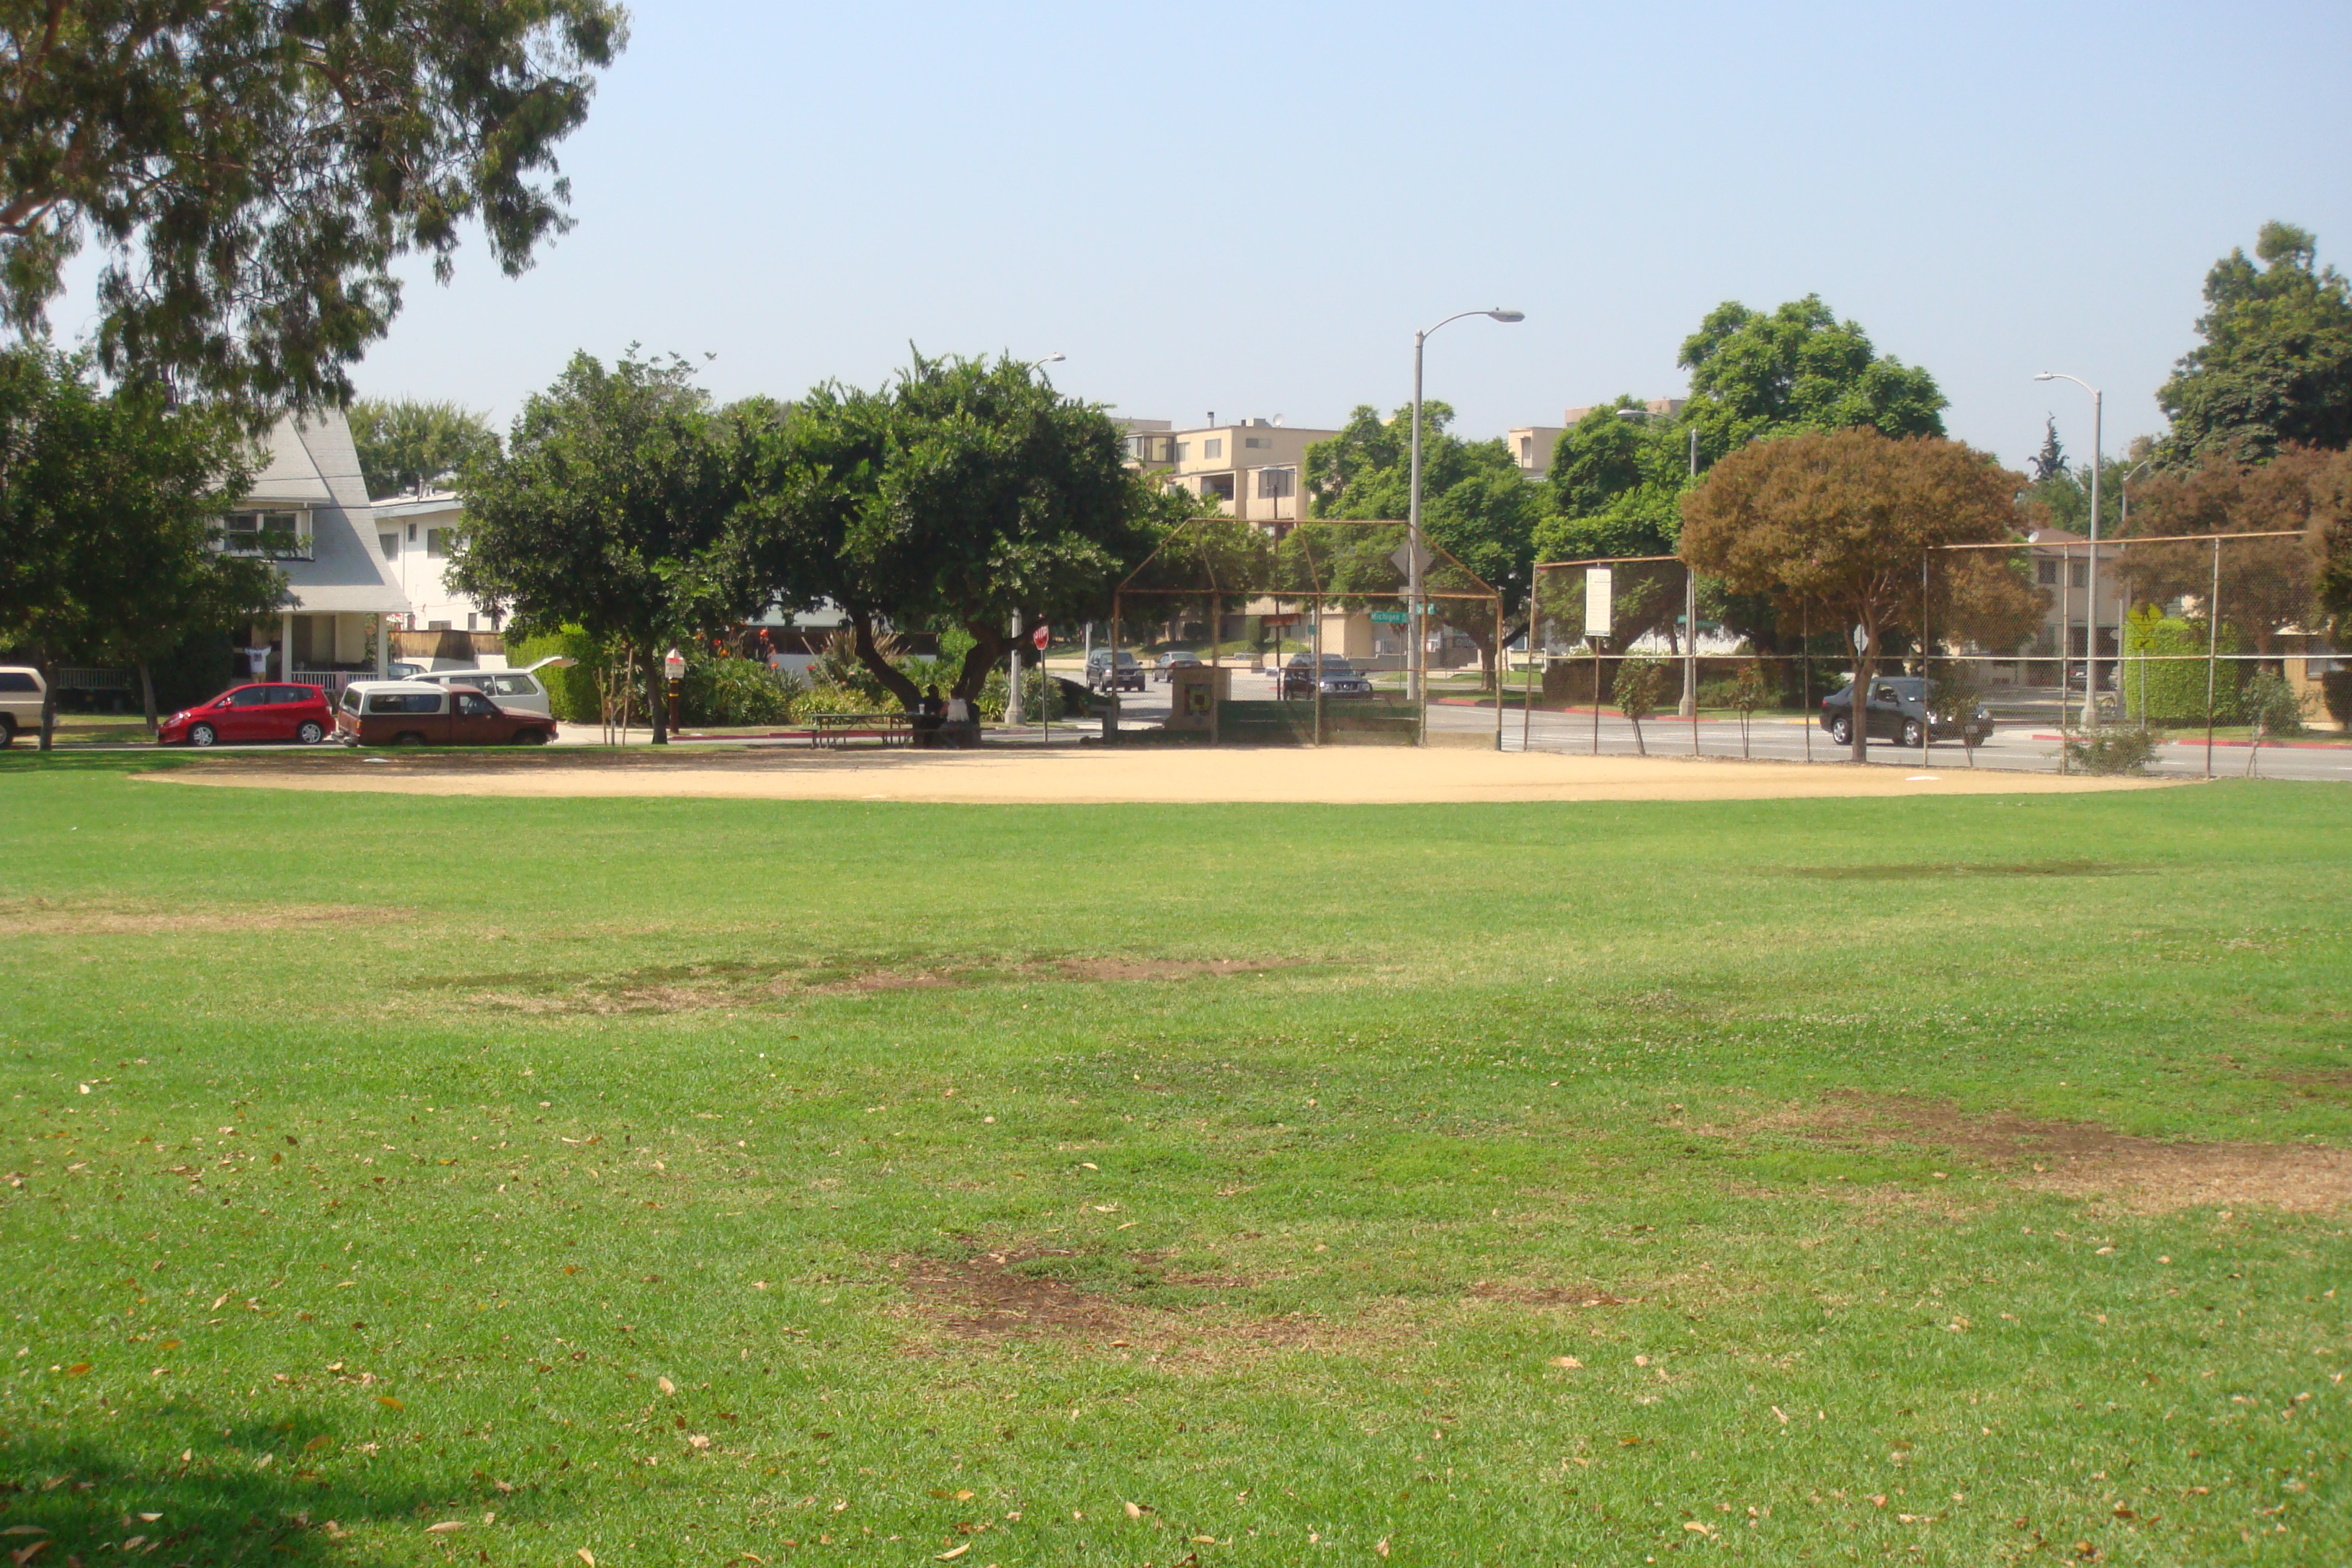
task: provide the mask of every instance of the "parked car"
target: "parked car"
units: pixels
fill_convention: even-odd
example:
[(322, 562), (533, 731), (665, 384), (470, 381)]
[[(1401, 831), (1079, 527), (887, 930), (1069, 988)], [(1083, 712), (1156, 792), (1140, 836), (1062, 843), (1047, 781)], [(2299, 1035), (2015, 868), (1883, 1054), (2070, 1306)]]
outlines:
[[(1324, 699), (1370, 698), (1374, 695), (1372, 683), (1343, 656), (1326, 652), (1321, 656), (1319, 689)], [(1280, 671), (1279, 695), (1282, 699), (1312, 698), (1317, 690), (1316, 655), (1304, 652), (1294, 655)]]
[(37, 669), (27, 667), (0, 667), (0, 749), (11, 746), (20, 730), (38, 732), (46, 692), (45, 681)]
[(566, 656), (553, 656), (539, 660), (520, 670), (491, 670), (454, 668), (423, 672), (410, 678), (446, 686), (465, 685), (492, 698), (502, 709), (532, 713), (541, 718), (551, 717), (551, 699), (537, 672), (547, 668), (568, 668), (576, 661)]
[(1088, 657), (1086, 683), (1087, 687), (1099, 690), (1129, 689), (1141, 691), (1144, 688), (1144, 670), (1133, 654), (1124, 649), (1117, 650), (1115, 666), (1112, 649), (1095, 649)]
[[(1927, 702), (1927, 682), (1919, 677), (1875, 677), (1866, 706), (1866, 733), (1869, 738), (1896, 741), (1906, 746), (1923, 746), (1932, 729), (1933, 739), (1965, 739), (1971, 746), (1984, 743), (1994, 731), (1990, 711), (1980, 705), (1965, 723), (1944, 718), (1930, 722)], [(1823, 697), (1820, 722), (1838, 744), (1851, 744), (1852, 685)]]
[(234, 687), (210, 701), (170, 715), (158, 725), (158, 742), (205, 748), (222, 742), (287, 742), (317, 745), (332, 732), (335, 721), (323, 689), (307, 685), (256, 683)]
[(1173, 670), (1180, 668), (1198, 668), (1202, 662), (1198, 656), (1189, 651), (1172, 650), (1160, 654), (1154, 662), (1153, 679), (1164, 683), (1171, 679)]
[(543, 744), (554, 737), (557, 726), (543, 714), (508, 710), (473, 687), (423, 680), (355, 683), (346, 689), (334, 716), (338, 741), (352, 745), (458, 745)]

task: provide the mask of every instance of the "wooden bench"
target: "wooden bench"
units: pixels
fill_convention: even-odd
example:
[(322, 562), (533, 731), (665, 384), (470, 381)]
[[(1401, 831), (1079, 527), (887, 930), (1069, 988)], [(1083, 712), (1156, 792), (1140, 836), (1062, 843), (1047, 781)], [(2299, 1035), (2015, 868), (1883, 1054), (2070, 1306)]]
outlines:
[(876, 712), (868, 713), (820, 713), (810, 716), (812, 747), (842, 747), (855, 740), (871, 737), (886, 747), (910, 745), (912, 735), (909, 715), (903, 712)]

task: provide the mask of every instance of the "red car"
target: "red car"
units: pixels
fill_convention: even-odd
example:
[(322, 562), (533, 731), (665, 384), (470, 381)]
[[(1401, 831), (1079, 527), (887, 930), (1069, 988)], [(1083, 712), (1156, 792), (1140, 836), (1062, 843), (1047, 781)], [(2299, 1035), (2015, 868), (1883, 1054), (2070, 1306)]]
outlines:
[(333, 731), (333, 716), (323, 690), (317, 687), (277, 684), (250, 684), (231, 689), (209, 702), (174, 713), (159, 725), (158, 742), (205, 747), (223, 742), (287, 741), (317, 745)]

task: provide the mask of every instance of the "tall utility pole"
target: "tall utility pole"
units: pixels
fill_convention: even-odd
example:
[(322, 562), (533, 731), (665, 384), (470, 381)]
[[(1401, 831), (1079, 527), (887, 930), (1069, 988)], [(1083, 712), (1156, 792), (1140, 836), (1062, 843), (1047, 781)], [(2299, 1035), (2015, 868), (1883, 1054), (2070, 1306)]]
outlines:
[(1412, 642), (1407, 658), (1408, 700), (1418, 704), (1423, 700), (1424, 680), (1423, 661), (1426, 638), (1424, 621), (1422, 525), (1422, 442), (1423, 370), (1423, 346), (1428, 336), (1453, 321), (1482, 315), (1501, 323), (1517, 323), (1526, 319), (1520, 310), (1496, 309), (1459, 312), (1414, 333), (1413, 380), (1412, 411), (1408, 526), (1408, 587), (1407, 626)]
[(2067, 379), (2090, 393), (2094, 400), (2094, 454), (2091, 475), (2088, 560), (2086, 574), (2086, 656), (2083, 716), (2086, 725), (2097, 723), (2099, 597), (2098, 593), (2100, 509), (2103, 423), (2103, 393), (2080, 378), (2062, 373), (2042, 372), (2034, 380)]
[[(1679, 716), (1685, 719), (1696, 720), (1697, 699), (1696, 573), (1685, 563), (1686, 593), (1685, 678)], [(1698, 430), (1694, 423), (1688, 432), (1688, 471), (1691, 478), (1696, 479), (1698, 464)], [(1693, 731), (1695, 745), (1697, 731)]]

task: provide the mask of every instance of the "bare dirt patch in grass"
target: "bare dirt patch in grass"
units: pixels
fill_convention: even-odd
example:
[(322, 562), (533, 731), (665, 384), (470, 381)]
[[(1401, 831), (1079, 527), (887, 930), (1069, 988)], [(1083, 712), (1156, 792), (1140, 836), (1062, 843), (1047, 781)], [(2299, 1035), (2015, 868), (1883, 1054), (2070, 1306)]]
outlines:
[(2021, 1184), (2076, 1197), (2112, 1197), (2135, 1212), (2155, 1214), (2200, 1205), (2263, 1205), (2293, 1212), (2322, 1212), (2352, 1202), (2352, 1151), (2311, 1145), (2167, 1141), (2118, 1133), (2093, 1123), (2041, 1121), (2007, 1113), (1969, 1113), (1945, 1101), (1856, 1094), (1836, 1095), (1828, 1104), (1795, 1121), (1813, 1137), (1874, 1143), (1902, 1142), (1947, 1147), (2013, 1175)]
[[(1379, 1302), (1359, 1321), (1344, 1324), (1303, 1313), (1257, 1316), (1220, 1301), (1188, 1307), (1156, 1306), (1078, 1288), (1050, 1271), (1087, 1256), (1072, 1249), (1006, 1247), (960, 1259), (901, 1257), (890, 1265), (911, 1300), (911, 1315), (952, 1340), (978, 1345), (1020, 1341), (1051, 1341), (1179, 1371), (1215, 1369), (1251, 1356), (1279, 1352), (1361, 1353), (1405, 1342), (1417, 1331), (1407, 1319)], [(1142, 1288), (1167, 1285), (1192, 1289), (1248, 1289), (1260, 1282), (1242, 1277), (1159, 1275), (1157, 1257), (1137, 1254), (1120, 1266)]]
[(0, 935), (152, 935), (183, 932), (226, 933), (376, 921), (395, 918), (394, 912), (370, 906), (326, 905), (184, 905), (168, 909), (149, 905), (30, 898), (0, 900)]
[(960, 962), (951, 960), (905, 965), (864, 965), (841, 960), (731, 961), (649, 966), (604, 974), (555, 971), (433, 977), (417, 982), (421, 988), (454, 994), (471, 1005), (529, 1014), (669, 1014), (786, 1002), (797, 997), (869, 994), (911, 990), (944, 990), (1006, 984), (1158, 982), (1198, 980), (1299, 966), (1307, 959), (1187, 960), (1124, 958)]
[(1046, 1249), (987, 1252), (959, 1261), (918, 1258), (897, 1260), (902, 1284), (931, 1321), (958, 1338), (982, 1340), (1056, 1336), (1118, 1338), (1127, 1327), (1127, 1319), (1105, 1300), (1082, 1293), (1065, 1281), (1024, 1271), (1021, 1266), (1042, 1258), (1076, 1257), (1073, 1251)]
[(1470, 1286), (1466, 1294), (1476, 1300), (1546, 1309), (1596, 1309), (1638, 1304), (1640, 1297), (1621, 1297), (1599, 1286), (1536, 1286), (1508, 1282), (1477, 1281)]

